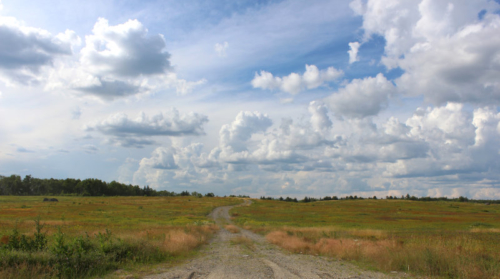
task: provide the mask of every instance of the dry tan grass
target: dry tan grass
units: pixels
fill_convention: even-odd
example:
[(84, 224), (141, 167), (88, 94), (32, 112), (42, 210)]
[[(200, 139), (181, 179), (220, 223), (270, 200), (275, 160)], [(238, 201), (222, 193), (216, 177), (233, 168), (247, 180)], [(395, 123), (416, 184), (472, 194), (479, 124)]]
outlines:
[(226, 224), (225, 229), (232, 233), (239, 233), (240, 231), (240, 230), (237, 226), (233, 225), (227, 225)]
[(204, 242), (206, 238), (202, 237), (198, 238), (192, 234), (188, 234), (182, 230), (173, 230), (168, 233), (165, 240), (160, 247), (165, 251), (167, 251), (173, 254), (179, 254), (183, 252), (186, 252), (198, 246)]
[(231, 243), (234, 244), (242, 245), (253, 251), (255, 250), (254, 244), (252, 240), (244, 236), (239, 236), (231, 239)]
[(372, 238), (371, 237), (378, 239), (386, 238), (387, 236), (388, 235), (386, 231), (371, 229), (352, 229), (347, 232), (353, 236), (368, 238)]
[(173, 254), (178, 254), (189, 251), (203, 244), (219, 229), (218, 226), (211, 224), (212, 225), (196, 226), (187, 226), (181, 229), (177, 228), (164, 233), (165, 237), (163, 242), (161, 243), (160, 248)]
[[(415, 236), (411, 239), (404, 240), (400, 238), (388, 237), (381, 239), (373, 238), (383, 236), (378, 231), (362, 230), (349, 230), (353, 234), (337, 238), (316, 238), (321, 230), (317, 228), (287, 228), (287, 231), (275, 230), (265, 236), (268, 241), (292, 252), (308, 254), (318, 254), (333, 257), (338, 259), (353, 260), (374, 263), (381, 269), (387, 271), (404, 269), (430, 275), (447, 274), (452, 277), (463, 278), (498, 278), (498, 267), (488, 266), (493, 262), (491, 257), (499, 257), (500, 253), (489, 251), (477, 244), (474, 234), (468, 234), (444, 236), (438, 235), (434, 237), (422, 236)], [(496, 233), (497, 229), (481, 229), (476, 232)], [(370, 237), (367, 239), (357, 239), (356, 236)]]
[(234, 244), (248, 244), (253, 243), (252, 240), (244, 236), (237, 236), (239, 237), (235, 237), (231, 239), (231, 242)]
[(54, 278), (50, 275), (53, 269), (53, 268), (49, 266), (43, 266), (39, 264), (33, 265), (28, 265), (27, 263), (23, 263), (12, 267), (7, 267), (0, 269), (0, 278), (5, 279), (19, 279), (38, 278), (42, 279), (49, 278)]
[(173, 255), (178, 255), (189, 251), (207, 242), (219, 229), (218, 225), (212, 224), (200, 226), (192, 225), (188, 226), (156, 227), (151, 227), (143, 231), (138, 231), (132, 232), (130, 231), (118, 234), (117, 236), (128, 241), (135, 241), (139, 240), (148, 241), (152, 243), (162, 250), (168, 252)]
[(269, 242), (273, 243), (293, 252), (302, 252), (304, 253), (309, 251), (312, 245), (301, 238), (294, 236), (289, 235), (285, 232), (281, 231), (273, 231), (266, 236), (266, 238)]
[(8, 244), (9, 240), (9, 236), (4, 235), (0, 240), (0, 243), (4, 244)]
[(500, 233), (500, 228), (474, 228), (470, 230), (470, 231), (474, 233)]
[(348, 235), (354, 237), (370, 239), (382, 239), (387, 238), (388, 235), (386, 231), (373, 229), (342, 229), (334, 227), (311, 227), (303, 228), (287, 227), (283, 227), (279, 230), (284, 231), (297, 236), (307, 236), (307, 238), (316, 240), (316, 241), (322, 238), (326, 238), (334, 236), (336, 234), (344, 235)]
[(75, 223), (71, 221), (61, 220), (46, 220), (48, 221), (43, 221), (43, 224), (46, 226), (55, 226), (68, 225), (72, 225)]

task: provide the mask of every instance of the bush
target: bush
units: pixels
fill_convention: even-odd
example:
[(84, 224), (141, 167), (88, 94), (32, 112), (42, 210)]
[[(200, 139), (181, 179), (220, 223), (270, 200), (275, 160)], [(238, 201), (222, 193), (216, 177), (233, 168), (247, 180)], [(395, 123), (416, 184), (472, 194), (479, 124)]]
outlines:
[(4, 249), (11, 250), (18, 250), (28, 252), (32, 252), (37, 251), (44, 250), (47, 244), (47, 238), (45, 233), (42, 233), (43, 226), (40, 222), (40, 215), (34, 219), (35, 225), (35, 232), (32, 238), (25, 235), (21, 235), (17, 229), (17, 225), (13, 230), (12, 234), (2, 239), (7, 239), (7, 245), (5, 245)]
[(104, 233), (99, 232), (92, 237), (88, 235), (70, 238), (63, 233), (60, 227), (52, 237), (51, 245), (47, 245), (48, 241), (46, 234), (42, 232), (43, 227), (38, 216), (35, 220), (35, 234), (31, 237), (20, 234), (16, 227), (9, 236), (1, 238), (6, 240), (7, 244), (0, 244), (0, 275), (7, 274), (12, 278), (21, 277), (30, 277), (30, 274), (37, 274), (37, 277), (45, 277), (74, 278), (92, 276), (102, 274), (109, 270), (116, 269), (122, 264), (132, 262), (158, 262), (164, 260), (170, 256), (167, 252), (161, 251), (148, 242), (127, 242), (113, 236), (110, 230), (106, 229)]

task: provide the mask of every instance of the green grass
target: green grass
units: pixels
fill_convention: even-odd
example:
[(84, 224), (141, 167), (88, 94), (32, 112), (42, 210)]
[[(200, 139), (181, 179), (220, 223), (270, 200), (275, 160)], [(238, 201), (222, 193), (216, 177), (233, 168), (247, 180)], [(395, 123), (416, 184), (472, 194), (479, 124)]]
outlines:
[(316, 254), (353, 261), (361, 266), (388, 272), (393, 271), (410, 272), (430, 277), (457, 278), (500, 278), (500, 205), (488, 205), (476, 203), (444, 202), (435, 201), (430, 202), (399, 200), (353, 200), (325, 201), (309, 203), (298, 203), (262, 200), (255, 200), (250, 207), (236, 207), (230, 212), (236, 217), (234, 222), (246, 228), (265, 235), (269, 241), (293, 252)]
[[(60, 202), (42, 202), (44, 197), (0, 196), (0, 236), (10, 232), (17, 222), (21, 234), (32, 230), (32, 221), (36, 216), (40, 215), (48, 230), (53, 233), (61, 225), (64, 229), (65, 233), (78, 235), (84, 232), (102, 231), (107, 228), (116, 233), (121, 232), (130, 232), (143, 231), (149, 228), (176, 226), (181, 226), (198, 223), (209, 222), (207, 216), (215, 207), (240, 203), (240, 199), (226, 198), (165, 197), (74, 197), (68, 196), (56, 197)], [(21, 207), (26, 204), (26, 208)]]
[(300, 203), (260, 200), (255, 200), (250, 207), (236, 207), (230, 212), (240, 214), (236, 221), (241, 225), (264, 226), (275, 226), (312, 227), (333, 226), (348, 229), (374, 229), (404, 231), (410, 232), (448, 229), (455, 230), (465, 230), (479, 226), (491, 228), (500, 228), (500, 205), (487, 205), (475, 203), (445, 202), (427, 202), (396, 200), (349, 200), (327, 201), (308, 203)]
[[(134, 266), (138, 264), (153, 264), (161, 262), (172, 262), (181, 259), (192, 252), (197, 247), (207, 241), (217, 228), (207, 216), (215, 207), (242, 203), (240, 199), (230, 198), (162, 197), (56, 197), (60, 202), (43, 202), (43, 197), (0, 196), (0, 278), (49, 278), (56, 277), (71, 278), (101, 275), (120, 268)], [(37, 231), (34, 220), (39, 216), (42, 228)]]

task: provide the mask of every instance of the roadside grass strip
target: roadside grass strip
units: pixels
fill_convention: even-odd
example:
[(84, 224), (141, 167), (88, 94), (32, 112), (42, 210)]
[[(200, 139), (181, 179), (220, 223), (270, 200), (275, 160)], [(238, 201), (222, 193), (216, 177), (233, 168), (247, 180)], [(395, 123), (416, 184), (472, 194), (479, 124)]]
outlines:
[(490, 205), (471, 203), (371, 200), (345, 201), (326, 201), (307, 203), (288, 203), (277, 201), (257, 200), (249, 207), (236, 207), (231, 212), (236, 224), (266, 236), (268, 241), (294, 253), (321, 255), (356, 262), (361, 265), (387, 272), (395, 271), (412, 273), (425, 276), (455, 278), (500, 278), (500, 205)]
[(77, 278), (102, 275), (120, 268), (136, 264), (149, 264), (174, 261), (185, 256), (210, 239), (220, 228), (206, 216), (216, 207), (242, 203), (237, 198), (158, 197), (57, 197), (58, 203), (43, 203), (43, 197), (26, 197), (0, 196), (0, 278)]

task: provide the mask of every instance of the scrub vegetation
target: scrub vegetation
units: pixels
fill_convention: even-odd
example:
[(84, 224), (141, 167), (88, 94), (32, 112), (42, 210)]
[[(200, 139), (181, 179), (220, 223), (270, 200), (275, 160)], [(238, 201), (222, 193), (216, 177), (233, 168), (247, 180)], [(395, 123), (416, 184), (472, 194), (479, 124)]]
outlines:
[(188, 255), (207, 240), (219, 229), (207, 216), (215, 207), (241, 203), (240, 199), (190, 196), (166, 197), (83, 197), (61, 196), (56, 197), (59, 202), (43, 202), (43, 197), (23, 196), (0, 196), (0, 278), (50, 278), (54, 277), (67, 278), (84, 277), (104, 274), (110, 271), (137, 263), (153, 263), (173, 261)]
[(388, 272), (392, 271), (407, 272), (427, 276), (454, 278), (500, 278), (500, 205), (495, 204), (443, 201), (381, 200), (372, 199), (356, 200), (346, 199), (311, 202), (284, 202), (277, 200), (255, 200), (250, 207), (236, 207), (231, 212), (235, 223), (247, 229), (265, 235), (268, 241), (296, 253), (317, 254), (355, 262), (364, 266)]

